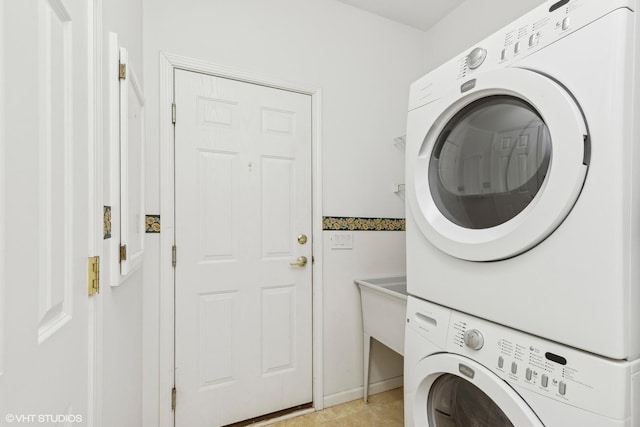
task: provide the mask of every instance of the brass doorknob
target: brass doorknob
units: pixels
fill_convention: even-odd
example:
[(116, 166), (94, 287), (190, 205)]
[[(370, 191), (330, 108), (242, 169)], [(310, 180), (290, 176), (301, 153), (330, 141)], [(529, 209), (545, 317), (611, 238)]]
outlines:
[(297, 258), (295, 262), (290, 263), (290, 265), (294, 266), (298, 266), (303, 267), (307, 264), (307, 259), (305, 256), (301, 256)]

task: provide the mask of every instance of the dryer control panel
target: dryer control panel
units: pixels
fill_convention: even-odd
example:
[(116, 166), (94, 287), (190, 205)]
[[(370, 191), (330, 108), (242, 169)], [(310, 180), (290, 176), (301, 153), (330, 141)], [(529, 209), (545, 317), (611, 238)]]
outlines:
[[(452, 90), (468, 87), (465, 83), (470, 81), (484, 71), (512, 66), (516, 66), (517, 61), (549, 46), (560, 39), (566, 37), (583, 27), (616, 10), (623, 9), (630, 13), (633, 8), (632, 0), (551, 0), (541, 5), (514, 22), (445, 63), (411, 85), (409, 106), (409, 110), (434, 102)], [(590, 46), (585, 46), (587, 52)]]

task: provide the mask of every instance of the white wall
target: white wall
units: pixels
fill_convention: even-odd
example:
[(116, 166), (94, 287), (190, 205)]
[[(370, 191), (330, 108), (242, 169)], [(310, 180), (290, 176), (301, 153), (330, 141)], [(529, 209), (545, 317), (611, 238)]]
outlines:
[[(158, 64), (160, 51), (168, 52), (322, 89), (323, 215), (404, 218), (404, 200), (392, 192), (393, 185), (404, 181), (404, 154), (393, 145), (393, 139), (405, 133), (409, 83), (423, 75), (424, 33), (331, 0), (182, 0), (146, 0), (144, 4), (144, 32), (145, 78), (148, 116), (148, 213), (159, 212), (159, 184), (158, 110), (167, 106), (158, 106)], [(404, 274), (404, 232), (358, 231), (353, 251), (325, 251), (324, 274), (324, 296), (325, 394), (339, 394), (362, 386), (361, 362), (362, 350), (361, 327), (359, 294), (352, 280), (357, 276)], [(157, 349), (158, 302), (157, 289), (159, 280), (158, 259), (148, 260), (145, 273), (145, 319), (150, 329), (145, 331), (145, 350)], [(401, 375), (401, 362), (396, 357), (376, 348), (377, 361), (390, 359), (390, 372), (374, 368), (374, 380)], [(145, 396), (145, 417), (155, 417), (153, 404)], [(147, 364), (157, 371), (157, 360), (144, 359)], [(344, 316), (344, 322), (334, 321), (339, 316)]]
[[(104, 241), (102, 261), (102, 283), (100, 297), (102, 301), (102, 373), (101, 377), (102, 419), (102, 426), (123, 426), (138, 427), (142, 425), (142, 386), (143, 376), (142, 335), (142, 288), (143, 276), (142, 271), (138, 271), (118, 287), (111, 287), (110, 283), (117, 279), (110, 277), (109, 267), (114, 261), (108, 252), (111, 245), (119, 245), (119, 213), (115, 209), (112, 213), (113, 237)], [(103, 146), (104, 150), (103, 191), (104, 205), (111, 206), (117, 204), (118, 193), (112, 193), (110, 182), (113, 171), (117, 172), (117, 165), (110, 164), (110, 152), (113, 141), (110, 132), (110, 85), (114, 80), (114, 76), (109, 71), (109, 32), (117, 33), (120, 46), (128, 49), (130, 62), (135, 68), (139, 78), (142, 78), (143, 69), (142, 44), (142, 0), (103, 0), (102, 43), (103, 103)]]
[(425, 33), (426, 52), (425, 71), (430, 71), (449, 59), (472, 47), (476, 43), (495, 32), (532, 9), (545, 2), (545, 0), (485, 0), (481, 1), (473, 0), (467, 0), (440, 21)]
[(249, 71), (270, 77), (323, 88), (323, 132), (325, 171), (332, 171), (324, 176), (324, 215), (403, 217), (404, 206), (390, 190), (393, 184), (402, 179), (402, 157), (397, 155), (392, 139), (405, 133), (408, 84), (423, 74), (422, 33), (417, 30), (392, 22), (332, 0), (272, 0), (268, 2), (256, 0), (187, 0), (179, 2), (167, 0), (146, 0), (144, 13), (145, 59), (148, 104), (153, 112), (149, 117), (149, 140), (157, 140), (158, 56), (160, 51), (175, 53)]
[[(328, 406), (362, 397), (363, 354), (362, 315), (359, 288), (353, 281), (357, 278), (366, 278), (401, 275), (405, 275), (405, 233), (394, 231), (354, 231), (353, 236), (353, 250), (331, 250), (329, 238), (332, 231), (324, 231), (324, 262), (327, 267), (324, 271), (324, 321), (325, 337), (324, 342), (325, 402)], [(371, 349), (370, 384), (391, 379), (388, 384), (397, 387), (402, 385), (402, 357), (376, 341)], [(369, 390), (375, 392), (375, 386)]]

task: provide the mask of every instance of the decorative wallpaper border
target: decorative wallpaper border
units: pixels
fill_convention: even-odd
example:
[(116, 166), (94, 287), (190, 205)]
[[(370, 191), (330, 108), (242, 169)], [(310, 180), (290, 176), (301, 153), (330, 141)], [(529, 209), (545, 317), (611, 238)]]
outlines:
[[(351, 217), (323, 217), (323, 230), (342, 230), (365, 231), (405, 231), (405, 218), (373, 218)], [(160, 215), (146, 215), (146, 233), (160, 233), (161, 229)], [(105, 208), (105, 219), (106, 217), (106, 206)], [(109, 217), (110, 215), (110, 207), (109, 209)]]
[(103, 238), (104, 240), (109, 239), (112, 237), (111, 230), (112, 230), (111, 221), (111, 216), (112, 210), (111, 206), (103, 206)]
[(160, 215), (146, 215), (146, 233), (160, 233), (161, 228), (160, 219)]
[(396, 219), (390, 218), (372, 218), (350, 217), (323, 217), (323, 230), (343, 230), (366, 231), (405, 231), (405, 219), (403, 218)]

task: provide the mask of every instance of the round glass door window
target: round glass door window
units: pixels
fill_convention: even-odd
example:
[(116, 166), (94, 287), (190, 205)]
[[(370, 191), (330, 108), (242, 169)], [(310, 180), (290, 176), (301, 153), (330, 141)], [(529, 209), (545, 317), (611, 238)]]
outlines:
[(504, 413), (491, 398), (470, 382), (459, 377), (449, 374), (444, 374), (433, 383), (429, 394), (427, 406), (429, 421), (429, 426), (438, 427), (514, 427)]
[(522, 99), (505, 95), (497, 95), (480, 99), (469, 104), (452, 117), (441, 132), (434, 146), (429, 164), (429, 187), (436, 206), (448, 220), (462, 227), (470, 229), (485, 229), (503, 224), (517, 215), (530, 204), (542, 186), (549, 168), (552, 147), (549, 129), (536, 109)]

